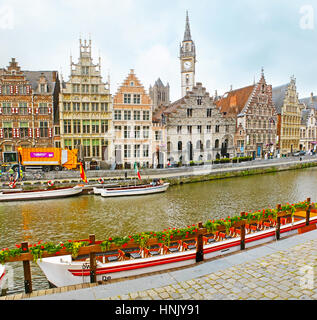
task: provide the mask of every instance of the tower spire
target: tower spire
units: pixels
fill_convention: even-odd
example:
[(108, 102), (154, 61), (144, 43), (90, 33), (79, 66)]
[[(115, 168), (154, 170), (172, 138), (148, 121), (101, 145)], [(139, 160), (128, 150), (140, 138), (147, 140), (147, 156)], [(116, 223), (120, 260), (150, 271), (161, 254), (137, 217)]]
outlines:
[(185, 27), (184, 40), (182, 41), (191, 41), (192, 39), (191, 40), (191, 35), (189, 21), (188, 11), (186, 11), (186, 23)]

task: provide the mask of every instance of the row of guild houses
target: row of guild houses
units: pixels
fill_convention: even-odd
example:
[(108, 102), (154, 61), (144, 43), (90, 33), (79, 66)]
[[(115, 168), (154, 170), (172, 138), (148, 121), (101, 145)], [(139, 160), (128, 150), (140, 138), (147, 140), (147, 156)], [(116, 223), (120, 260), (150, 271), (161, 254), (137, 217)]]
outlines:
[(101, 73), (101, 58), (96, 65), (92, 58), (91, 40), (79, 40), (79, 58), (76, 64), (70, 56), (70, 75), (67, 81), (56, 71), (32, 71), (22, 70), (15, 58), (11, 59), (8, 66), (0, 69), (0, 157), (3, 162), (5, 152), (17, 151), (17, 147), (59, 147), (79, 150), (79, 158), (90, 168), (132, 168), (135, 162), (142, 167), (165, 167), (171, 162), (180, 162), (184, 164), (207, 162), (217, 159), (247, 156), (257, 158), (288, 155), (300, 150), (316, 152), (317, 136), (317, 97), (312, 93), (310, 97), (299, 99), (294, 76), (285, 84), (274, 88), (266, 81), (263, 68), (258, 81), (239, 89), (232, 89), (220, 96), (217, 92), (211, 96), (201, 82), (196, 82), (196, 47), (191, 35), (189, 20), (187, 13), (183, 40), (180, 45), (179, 60), (180, 60), (181, 98), (171, 103), (169, 84), (164, 85), (160, 78), (147, 91), (132, 68), (114, 95), (110, 91), (110, 79), (103, 81)]

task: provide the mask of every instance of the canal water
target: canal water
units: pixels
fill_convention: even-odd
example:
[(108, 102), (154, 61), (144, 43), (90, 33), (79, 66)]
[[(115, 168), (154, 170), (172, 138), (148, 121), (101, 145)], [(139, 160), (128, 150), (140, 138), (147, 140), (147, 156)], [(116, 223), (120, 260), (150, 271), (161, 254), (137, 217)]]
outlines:
[[(169, 227), (182, 227), (210, 219), (237, 215), (243, 211), (249, 212), (265, 208), (275, 208), (278, 203), (284, 204), (303, 201), (310, 197), (315, 203), (317, 196), (317, 168), (310, 168), (269, 174), (235, 178), (181, 185), (170, 187), (165, 193), (145, 196), (118, 198), (103, 198), (99, 196), (88, 195), (56, 200), (34, 201), (7, 203), (0, 203), (0, 248), (12, 248), (24, 241), (34, 244), (41, 240), (57, 243), (71, 239), (86, 239), (91, 234), (95, 234), (97, 240), (101, 240), (118, 235), (123, 236), (145, 231), (160, 231)], [(8, 264), (9, 270), (13, 277), (8, 294), (24, 292), (22, 261)], [(48, 285), (45, 276), (33, 261), (31, 265), (32, 272), (33, 290), (47, 289)]]

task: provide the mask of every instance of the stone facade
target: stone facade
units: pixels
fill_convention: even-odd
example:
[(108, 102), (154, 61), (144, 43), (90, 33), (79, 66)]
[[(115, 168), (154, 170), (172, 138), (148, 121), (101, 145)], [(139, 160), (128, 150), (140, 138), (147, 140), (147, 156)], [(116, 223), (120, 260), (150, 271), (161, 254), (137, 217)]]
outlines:
[(161, 108), (154, 116), (154, 119), (164, 119), (166, 124), (167, 146), (167, 159), (171, 161), (181, 162), (188, 165), (191, 161), (195, 162), (200, 161), (204, 162), (213, 160), (217, 158), (230, 156), (234, 156), (234, 145), (233, 147), (235, 128), (235, 119), (232, 117), (227, 117), (222, 114), (216, 106), (212, 98), (201, 83), (197, 83), (189, 93), (184, 97), (165, 108)]
[(68, 148), (75, 148), (79, 150), (79, 159), (84, 160), (86, 164), (98, 165), (111, 162), (110, 156), (112, 153), (112, 138), (111, 134), (112, 126), (112, 98), (110, 93), (109, 84), (102, 82), (100, 58), (98, 64), (93, 64), (91, 53), (91, 40), (82, 42), (80, 38), (80, 56), (77, 64), (72, 62), (71, 56), (71, 68), (69, 81), (63, 83), (60, 95), (60, 124), (61, 146)]
[(113, 100), (113, 123), (115, 132), (114, 141), (114, 156), (117, 167), (132, 168), (136, 161), (140, 167), (148, 167), (152, 166), (154, 154), (152, 142), (155, 137), (152, 124), (152, 102), (150, 97), (146, 92), (143, 86), (135, 74), (132, 68), (129, 74), (122, 84), (119, 88)]
[(303, 104), (301, 104), (298, 98), (298, 94), (296, 88), (296, 81), (294, 77), (292, 77), (290, 83), (277, 87), (273, 88), (272, 93), (273, 97), (273, 101), (275, 105), (277, 113), (278, 118), (277, 129), (277, 138), (278, 142), (277, 146), (278, 152), (282, 155), (292, 154), (300, 149), (300, 138), (301, 116), (301, 112), (303, 108)]
[(57, 71), (23, 71), (13, 57), (8, 67), (0, 70), (0, 145), (1, 153), (5, 151), (16, 151), (18, 146), (27, 147), (54, 147), (54, 125), (58, 120), (58, 104), (59, 82)]
[[(240, 144), (243, 143), (239, 148), (240, 152), (239, 156), (251, 156), (255, 158), (260, 158), (265, 156), (265, 154), (274, 153), (276, 145), (277, 114), (272, 99), (272, 86), (266, 83), (263, 70), (262, 71), (261, 78), (258, 83), (253, 85), (228, 92), (220, 99), (216, 103), (223, 114), (235, 116), (237, 120), (236, 129), (240, 128), (244, 130), (244, 142), (240, 139)], [(239, 134), (241, 138), (243, 137), (241, 129), (241, 136), (239, 129)]]

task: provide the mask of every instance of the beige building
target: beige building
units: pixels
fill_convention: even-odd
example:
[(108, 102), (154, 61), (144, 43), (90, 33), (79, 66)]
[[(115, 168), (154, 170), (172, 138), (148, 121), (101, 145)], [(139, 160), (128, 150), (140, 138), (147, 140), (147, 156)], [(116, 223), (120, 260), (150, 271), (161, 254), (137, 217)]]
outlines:
[(273, 101), (275, 105), (278, 120), (277, 125), (277, 150), (281, 155), (285, 155), (293, 153), (300, 150), (300, 139), (301, 117), (301, 112), (303, 108), (303, 104), (299, 101), (297, 92), (296, 87), (296, 81), (294, 77), (292, 77), (290, 83), (277, 87), (273, 88), (272, 93)]
[(70, 64), (71, 64), (70, 77), (67, 82), (63, 82), (60, 95), (60, 125), (61, 147), (74, 148), (79, 149), (79, 158), (85, 160), (86, 166), (93, 165), (100, 165), (111, 162), (110, 156), (112, 151), (111, 139), (112, 119), (112, 98), (110, 92), (109, 83), (102, 82), (100, 57), (98, 65), (93, 63), (91, 53), (91, 40), (82, 42), (80, 38), (80, 54), (78, 63), (73, 63), (72, 58)]
[(113, 117), (114, 135), (113, 139), (114, 151), (114, 157), (117, 168), (133, 168), (135, 161), (141, 167), (150, 167), (152, 164), (152, 152), (153, 154), (152, 143), (153, 136), (152, 127), (152, 101), (139, 80), (136, 76), (132, 68), (127, 77), (119, 88), (113, 99)]
[(300, 101), (304, 106), (301, 113), (301, 118), (300, 139), (300, 150), (308, 151), (312, 151), (317, 152), (317, 97), (311, 92), (311, 97), (307, 98), (300, 99)]

